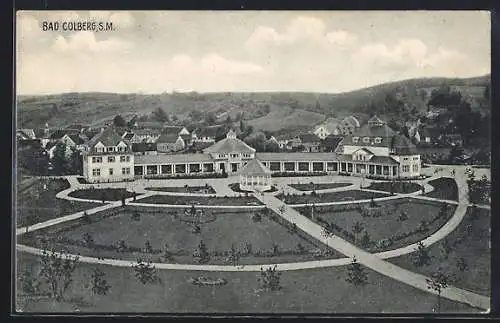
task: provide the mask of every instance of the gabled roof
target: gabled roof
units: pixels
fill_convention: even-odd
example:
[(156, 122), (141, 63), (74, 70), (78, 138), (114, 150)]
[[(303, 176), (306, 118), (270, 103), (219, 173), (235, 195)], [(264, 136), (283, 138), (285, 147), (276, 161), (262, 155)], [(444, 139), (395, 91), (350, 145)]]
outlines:
[(49, 138), (55, 140), (61, 139), (65, 135), (69, 133), (69, 131), (65, 130), (56, 130), (51, 134)]
[(196, 132), (196, 134), (198, 138), (205, 137), (215, 138), (216, 134), (218, 129), (222, 127), (218, 126), (214, 126), (212, 127), (206, 127), (202, 129), (198, 132)]
[(370, 160), (370, 162), (382, 164), (392, 164), (396, 165), (399, 164), (398, 162), (391, 157), (389, 156), (373, 156)]
[(377, 125), (365, 124), (360, 128), (352, 135), (349, 137), (378, 137), (382, 138), (387, 137), (391, 137), (395, 135), (396, 133), (393, 129), (386, 125), (387, 124)]
[(136, 129), (138, 130), (134, 130), (133, 133), (134, 135), (143, 136), (154, 136), (158, 135), (159, 136), (161, 132), (159, 129)]
[(129, 140), (132, 139), (135, 134), (132, 132), (128, 132), (126, 133), (121, 137), (125, 140)]
[(418, 154), (417, 147), (406, 137), (402, 135), (398, 134), (394, 136), (393, 137), (390, 143), (390, 146), (396, 155), (411, 155)]
[(68, 134), (68, 136), (76, 145), (80, 145), (84, 144), (84, 140), (78, 135), (74, 134)]
[(271, 174), (271, 171), (267, 168), (257, 159), (253, 159), (241, 168), (238, 172), (239, 175), (254, 176)]
[(227, 138), (222, 139), (211, 146), (203, 150), (206, 153), (254, 153), (255, 149), (251, 147), (242, 141), (236, 138), (231, 137), (231, 138), (225, 137)]
[(385, 122), (383, 121), (375, 115), (373, 116), (368, 120), (368, 124), (385, 124)]
[(316, 135), (312, 134), (302, 134), (298, 136), (300, 139), (302, 143), (318, 143), (318, 144), (322, 141)]
[(357, 128), (361, 127), (360, 126), (360, 123), (357, 118), (356, 118), (353, 116), (348, 116), (342, 120), (342, 123), (345, 123), (350, 124)]
[(361, 151), (371, 155), (374, 155), (373, 152), (372, 152), (369, 150), (365, 148), (361, 148), (353, 152), (355, 153)]
[(172, 133), (164, 133), (160, 135), (156, 142), (157, 144), (168, 143), (174, 143), (178, 140), (179, 136), (178, 134)]
[(329, 118), (323, 122), (315, 127), (314, 132), (315, 132), (321, 128), (322, 127), (329, 133), (331, 134), (332, 133), (336, 130), (339, 124), (339, 123), (336, 119), (332, 118)]
[(123, 139), (117, 133), (113, 127), (108, 127), (101, 132), (94, 136), (88, 143), (89, 148), (91, 149), (99, 142), (103, 142), (101, 143), (105, 146), (115, 146), (119, 144)]
[(329, 135), (321, 142), (321, 146), (325, 148), (326, 150), (330, 151), (334, 151), (340, 144), (343, 140), (344, 138), (341, 136)]
[(18, 129), (17, 131), (22, 133), (25, 137), (31, 139), (35, 139), (36, 137), (36, 135), (33, 129)]
[(161, 129), (164, 127), (164, 123), (160, 122), (142, 121), (137, 121), (137, 126), (138, 128), (153, 129)]
[(168, 134), (174, 134), (179, 135), (179, 134), (183, 129), (185, 127), (181, 126), (164, 126), (162, 132)]
[(154, 143), (133, 143), (132, 146), (132, 151), (135, 152), (156, 151), (157, 149), (157, 145)]

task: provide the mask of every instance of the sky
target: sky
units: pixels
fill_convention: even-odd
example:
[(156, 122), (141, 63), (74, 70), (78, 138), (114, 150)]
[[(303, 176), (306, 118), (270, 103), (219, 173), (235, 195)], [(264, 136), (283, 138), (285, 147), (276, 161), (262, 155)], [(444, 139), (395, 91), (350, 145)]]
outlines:
[[(254, 11), (21, 11), (16, 13), (16, 91), (22, 95), (35, 95), (77, 92), (158, 93), (177, 91), (218, 92), (293, 91), (338, 93), (398, 80), (421, 77), (473, 77), (490, 73), (490, 13), (485, 11)], [(98, 32), (62, 30), (63, 22), (87, 22), (111, 22), (114, 30)], [(59, 22), (59, 30), (43, 30), (44, 22)]]

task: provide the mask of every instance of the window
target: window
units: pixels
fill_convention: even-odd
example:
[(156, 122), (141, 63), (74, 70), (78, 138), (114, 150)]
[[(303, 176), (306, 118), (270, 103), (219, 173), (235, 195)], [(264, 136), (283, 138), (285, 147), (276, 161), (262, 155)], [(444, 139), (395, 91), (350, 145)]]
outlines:
[(417, 156), (413, 157), (413, 160), (419, 160), (419, 158), (420, 157)]
[(126, 161), (125, 157), (127, 156), (120, 156), (120, 162), (125, 162)]
[(419, 169), (418, 164), (414, 164), (416, 165), (413, 165), (413, 172), (418, 172)]
[(95, 176), (100, 176), (100, 170), (98, 167), (97, 169), (93, 169), (92, 171), (92, 175)]
[(409, 172), (410, 170), (410, 166), (408, 165), (403, 165), (402, 167), (402, 171), (405, 172)]
[(115, 161), (115, 157), (113, 156), (108, 156), (108, 163), (114, 163)]
[(114, 151), (114, 147), (107, 147), (107, 151), (110, 152)]
[(113, 171), (114, 172), (112, 167), (111, 169), (110, 167), (109, 171), (109, 175), (113, 175)]
[(245, 153), (243, 153), (243, 157), (246, 158), (251, 158), (251, 154)]
[(118, 151), (123, 152), (125, 151), (125, 147), (120, 146), (119, 148), (118, 146)]
[(359, 137), (353, 137), (352, 139), (353, 143), (358, 143), (359, 141)]
[(128, 168), (122, 168), (122, 175), (129, 175), (130, 173), (130, 168), (126, 167)]
[(102, 163), (102, 157), (92, 157), (92, 163)]
[(231, 156), (230, 154), (231, 158), (238, 158), (238, 154), (231, 154)]
[(380, 137), (376, 137), (378, 138), (375, 138), (375, 143), (379, 144), (380, 142), (381, 144), (382, 139)]
[(126, 162), (130, 162), (130, 156), (126, 156)]
[(226, 156), (226, 154), (219, 154), (219, 158), (225, 158)]
[(404, 161), (408, 161), (409, 158), (408, 157), (404, 157), (403, 159)]
[(370, 138), (368, 137), (364, 137), (363, 140), (364, 143), (369, 143), (370, 142)]

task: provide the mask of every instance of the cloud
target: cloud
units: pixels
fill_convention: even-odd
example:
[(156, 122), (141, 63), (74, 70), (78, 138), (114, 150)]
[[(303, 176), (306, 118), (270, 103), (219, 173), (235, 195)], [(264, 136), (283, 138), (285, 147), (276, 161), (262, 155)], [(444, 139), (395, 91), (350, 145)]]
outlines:
[(120, 12), (112, 13), (109, 19), (117, 28), (124, 29), (134, 26), (135, 20), (132, 15), (129, 12), (123, 11)]
[(268, 51), (273, 48), (288, 46), (288, 47), (295, 46), (294, 48), (299, 48), (305, 44), (316, 44), (318, 50), (328, 48), (340, 47), (354, 44), (357, 40), (357, 36), (346, 31), (342, 30), (328, 31), (323, 21), (317, 18), (304, 16), (299, 16), (291, 21), (284, 32), (280, 33), (274, 28), (266, 26), (257, 26), (249, 37), (245, 43), (245, 48), (251, 52), (256, 53), (260, 53), (263, 51)]
[(200, 62), (200, 66), (204, 71), (212, 73), (235, 74), (249, 74), (258, 73), (263, 71), (263, 69), (260, 65), (248, 62), (244, 62), (232, 60), (227, 59), (217, 54), (211, 54), (202, 58)]
[(121, 40), (117, 38), (110, 38), (100, 41), (96, 40), (95, 33), (86, 31), (78, 32), (73, 34), (67, 39), (61, 35), (57, 36), (53, 45), (53, 50), (61, 52), (117, 52), (124, 51), (132, 47), (132, 43), (127, 41)]

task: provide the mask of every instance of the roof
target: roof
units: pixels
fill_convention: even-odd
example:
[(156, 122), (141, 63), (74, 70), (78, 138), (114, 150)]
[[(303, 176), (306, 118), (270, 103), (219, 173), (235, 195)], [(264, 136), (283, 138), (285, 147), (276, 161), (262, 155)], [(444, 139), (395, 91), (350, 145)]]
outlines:
[(36, 135), (33, 129), (18, 129), (17, 131), (22, 133), (23, 134), (28, 138), (31, 139), (35, 139), (36, 137)]
[(57, 142), (48, 142), (45, 147), (46, 150), (49, 150), (54, 147), (59, 143)]
[(333, 151), (338, 147), (343, 140), (344, 138), (341, 136), (329, 135), (322, 141), (321, 146), (328, 150)]
[(181, 126), (164, 126), (162, 132), (168, 134), (169, 134), (173, 133), (178, 135), (182, 130), (185, 127)]
[(382, 138), (395, 136), (396, 132), (386, 124), (378, 125), (369, 124), (365, 124), (360, 128), (353, 134), (349, 136), (350, 138), (355, 137), (380, 137)]
[(64, 129), (73, 129), (81, 131), (79, 130), (83, 129), (88, 128), (88, 126), (80, 124), (72, 124), (68, 126)]
[(62, 137), (68, 133), (69, 133), (68, 130), (57, 130), (53, 132), (49, 137), (51, 139), (57, 140), (62, 138)]
[(68, 134), (68, 136), (76, 145), (80, 145), (84, 144), (84, 140), (78, 135), (74, 134)]
[(316, 135), (312, 134), (301, 134), (297, 137), (299, 137), (302, 143), (319, 143), (322, 141)]
[(360, 127), (360, 123), (357, 118), (356, 118), (353, 116), (348, 116), (342, 120), (342, 123), (347, 123), (352, 125), (358, 128)]
[(329, 118), (317, 126), (316, 126), (314, 131), (316, 131), (323, 126), (328, 133), (332, 133), (337, 129), (338, 125), (339, 124), (337, 120), (333, 118)]
[(390, 145), (396, 155), (414, 155), (418, 154), (417, 147), (406, 137), (402, 135), (398, 134), (394, 136), (393, 137), (390, 144)]
[(136, 129), (138, 130), (134, 130), (133, 133), (134, 135), (143, 136), (153, 136), (160, 135), (160, 130), (158, 129)]
[(262, 152), (264, 153), (258, 152), (256, 155), (256, 159), (259, 159), (261, 161), (335, 161), (340, 159), (342, 155), (332, 152), (317, 153), (313, 152), (304, 152), (288, 153), (284, 152), (282, 153)]
[(113, 127), (108, 127), (101, 132), (96, 135), (91, 139), (89, 140), (88, 144), (89, 148), (93, 148), (98, 142), (102, 142), (103, 145), (108, 146), (115, 146), (122, 141), (124, 140), (118, 135)]
[(254, 159), (250, 161), (239, 170), (238, 173), (240, 175), (245, 175), (249, 176), (258, 175), (264, 175), (271, 174), (271, 171), (267, 168), (257, 159)]
[(196, 134), (198, 138), (203, 137), (211, 137), (215, 138), (217, 131), (217, 130), (221, 128), (220, 126), (214, 126), (212, 127), (207, 127), (202, 129), (198, 132)]
[(372, 153), (369, 149), (365, 148), (361, 148), (357, 150), (354, 152), (363, 151), (368, 154), (374, 155), (373, 152)]
[(172, 133), (164, 133), (160, 135), (161, 136), (157, 139), (156, 143), (174, 143), (178, 140), (179, 136), (178, 134)]
[(385, 122), (379, 118), (375, 115), (373, 116), (368, 120), (368, 124), (385, 124)]
[(185, 163), (214, 162), (210, 155), (204, 154), (159, 154), (157, 155), (139, 155), (134, 157), (134, 165), (160, 164)]
[(132, 151), (135, 152), (154, 151), (156, 151), (157, 147), (158, 146), (154, 143), (146, 143), (140, 142), (142, 143), (133, 143), (132, 146)]
[(399, 164), (398, 162), (391, 157), (387, 156), (373, 156), (370, 160), (370, 162), (384, 164), (392, 164), (396, 165)]
[(123, 139), (128, 140), (132, 139), (132, 138), (134, 135), (134, 133), (132, 132), (128, 132), (124, 134)]
[(141, 121), (137, 121), (137, 127), (140, 128), (158, 129), (162, 129), (164, 127), (164, 123), (160, 122), (155, 122)]
[[(240, 153), (254, 153), (255, 149), (251, 147), (242, 141), (236, 138), (232, 137), (231, 138), (227, 137), (227, 138), (221, 140), (217, 142), (211, 146), (203, 150), (206, 153), (233, 153), (231, 152)], [(230, 132), (228, 135), (232, 133)]]

